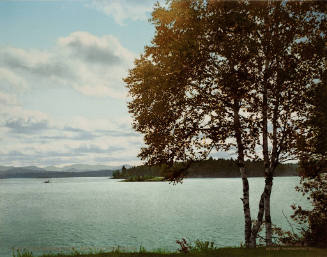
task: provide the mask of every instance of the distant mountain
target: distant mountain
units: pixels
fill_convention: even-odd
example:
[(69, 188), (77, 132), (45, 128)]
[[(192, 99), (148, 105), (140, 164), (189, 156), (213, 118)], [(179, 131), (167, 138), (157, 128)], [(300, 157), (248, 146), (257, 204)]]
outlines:
[[(71, 164), (73, 165), (68, 165), (63, 167), (49, 166), (44, 168), (45, 170), (50, 171), (60, 171), (75, 172), (88, 171), (93, 170), (91, 171), (104, 170), (114, 170), (121, 169), (123, 165), (116, 166), (100, 165), (81, 164)], [(129, 165), (125, 165), (126, 169), (128, 167), (132, 167)]]
[(45, 171), (43, 172), (31, 171), (24, 170), (24, 172), (21, 171), (23, 170), (17, 170), (14, 169), (10, 170), (6, 173), (0, 173), (0, 179), (13, 178), (54, 178), (75, 177), (111, 177), (114, 171), (112, 170), (89, 171), (79, 172), (75, 172)]
[(0, 166), (0, 172), (3, 171), (5, 171), (11, 168), (10, 166)]
[[(69, 165), (62, 167), (50, 166), (42, 168), (35, 166), (16, 167), (10, 166), (0, 166), (0, 178), (42, 178), (65, 177), (89, 177), (96, 176), (94, 177), (103, 176), (112, 176), (113, 170), (120, 170), (123, 165), (120, 166), (97, 165), (77, 164), (72, 164), (74, 165)], [(128, 165), (124, 165), (126, 167), (132, 167)]]
[(9, 167), (8, 169), (0, 171), (0, 178), (6, 178), (14, 176), (15, 177), (24, 177), (31, 173), (36, 174), (43, 174), (47, 172), (46, 170), (37, 167), (36, 166), (34, 170), (32, 167)]

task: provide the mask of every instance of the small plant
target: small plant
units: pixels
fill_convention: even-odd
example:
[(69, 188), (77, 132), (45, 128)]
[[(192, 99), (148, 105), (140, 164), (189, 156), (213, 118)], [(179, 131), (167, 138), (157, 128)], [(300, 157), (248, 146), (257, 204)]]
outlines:
[(146, 253), (147, 252), (145, 248), (145, 246), (144, 248), (141, 244), (139, 248), (139, 253)]
[(194, 245), (190, 244), (192, 243), (187, 242), (185, 238), (182, 238), (182, 240), (176, 240), (176, 243), (179, 244), (180, 248), (178, 250), (179, 252), (184, 253), (191, 253), (189, 252), (196, 253), (206, 253), (210, 251), (218, 249), (214, 246), (214, 242), (205, 241), (197, 240), (194, 243)]
[(211, 251), (216, 249), (215, 245), (214, 247), (214, 242), (204, 241), (197, 240), (195, 241), (195, 245), (196, 246), (192, 247), (192, 251), (197, 252), (206, 252)]
[(185, 238), (182, 238), (182, 240), (176, 240), (176, 243), (179, 244), (180, 248), (178, 250), (179, 252), (184, 253), (189, 253), (191, 248), (191, 245), (187, 242)]
[(16, 249), (13, 249), (13, 257), (34, 257), (32, 252), (27, 250), (28, 249), (21, 249), (23, 250), (18, 249), (14, 250)]
[(81, 255), (81, 251), (80, 253), (76, 248), (72, 248), (72, 255), (75, 256), (80, 256)]
[(113, 247), (112, 252), (112, 253), (116, 253), (117, 254), (121, 253), (121, 250), (119, 244), (117, 247)]

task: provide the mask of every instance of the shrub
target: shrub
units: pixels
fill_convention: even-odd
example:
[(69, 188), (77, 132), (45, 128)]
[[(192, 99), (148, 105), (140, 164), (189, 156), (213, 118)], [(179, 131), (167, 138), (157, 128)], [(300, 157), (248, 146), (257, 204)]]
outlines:
[(13, 257), (33, 257), (33, 253), (32, 252), (27, 250), (28, 249), (21, 249), (23, 250), (18, 249), (14, 250), (16, 249), (13, 249), (13, 254), (12, 252)]
[(179, 244), (180, 248), (177, 250), (182, 253), (187, 253), (191, 252), (196, 253), (206, 253), (210, 251), (218, 249), (214, 246), (214, 242), (205, 241), (197, 240), (194, 243), (194, 245), (190, 244), (192, 243), (187, 242), (185, 238), (180, 239), (182, 240), (176, 240), (176, 243)]

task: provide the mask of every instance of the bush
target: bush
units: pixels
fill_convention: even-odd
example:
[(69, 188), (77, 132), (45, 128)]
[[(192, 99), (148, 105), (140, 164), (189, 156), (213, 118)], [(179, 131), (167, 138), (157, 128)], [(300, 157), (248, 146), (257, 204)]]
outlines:
[(176, 240), (176, 243), (179, 244), (180, 248), (178, 250), (179, 252), (184, 253), (190, 253), (188, 252), (195, 253), (206, 253), (210, 251), (218, 249), (214, 246), (214, 242), (204, 241), (196, 240), (193, 246), (191, 243), (187, 242), (185, 238), (180, 239), (182, 240)]
[(315, 177), (303, 178), (301, 181), (301, 185), (295, 189), (300, 192), (301, 192), (303, 196), (306, 196), (308, 200), (312, 203), (313, 208), (309, 210), (305, 209), (300, 206), (293, 205), (294, 213), (291, 217), (299, 224), (303, 226), (302, 232), (302, 239), (307, 245), (321, 247), (327, 247), (327, 174), (319, 174)]
[(13, 257), (33, 257), (33, 253), (32, 252), (27, 250), (28, 249), (21, 249), (23, 250), (18, 249), (14, 250), (16, 249), (13, 249), (13, 254), (12, 252)]
[(295, 187), (297, 191), (302, 193), (312, 204), (312, 208), (306, 209), (299, 205), (292, 205), (294, 212), (291, 217), (297, 224), (297, 232), (294, 231), (292, 226), (292, 231), (285, 231), (278, 227), (274, 227), (273, 230), (276, 237), (276, 244), (285, 245), (297, 245), (304, 246), (327, 247), (327, 174), (322, 173), (312, 177), (305, 177), (301, 179), (300, 186)]

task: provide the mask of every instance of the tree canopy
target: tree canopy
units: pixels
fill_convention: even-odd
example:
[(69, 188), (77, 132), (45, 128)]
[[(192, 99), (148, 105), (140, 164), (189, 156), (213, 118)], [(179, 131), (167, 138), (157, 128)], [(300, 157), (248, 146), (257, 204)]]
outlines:
[(145, 135), (146, 147), (142, 148), (140, 156), (150, 164), (165, 163), (199, 157), (203, 157), (203, 153), (213, 148), (217, 150), (227, 150), (236, 146), (236, 142), (227, 139), (235, 139), (233, 110), (238, 108), (240, 116), (241, 136), (245, 156), (258, 157), (255, 148), (260, 144), (259, 133), (264, 127), (261, 107), (265, 89), (267, 93), (267, 119), (271, 126), (275, 118), (275, 135), (272, 129), (268, 136), (271, 141), (276, 137), (280, 148), (274, 150), (289, 156), (288, 145), (294, 137), (289, 136), (294, 129), (295, 120), (305, 113), (307, 105), (305, 95), (307, 87), (312, 84), (314, 79), (319, 77), (317, 66), (320, 62), (314, 48), (325, 39), (314, 31), (317, 22), (321, 22), (308, 14), (315, 7), (302, 2), (276, 1), (249, 2), (243, 1), (176, 1), (169, 1), (169, 7), (156, 6), (151, 20), (157, 30), (150, 46), (146, 46), (144, 54), (135, 62), (135, 66), (125, 80), (132, 99), (128, 107), (134, 118), (134, 128)]

